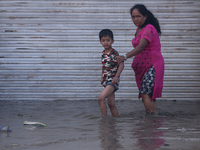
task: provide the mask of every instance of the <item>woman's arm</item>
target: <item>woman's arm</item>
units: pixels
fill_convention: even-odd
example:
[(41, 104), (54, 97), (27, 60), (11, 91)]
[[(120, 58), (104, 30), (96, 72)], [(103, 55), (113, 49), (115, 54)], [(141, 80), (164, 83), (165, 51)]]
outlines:
[(143, 38), (141, 38), (139, 42), (138, 46), (137, 46), (131, 51), (126, 54), (126, 58), (123, 56), (117, 56), (116, 59), (118, 63), (120, 63), (126, 59), (130, 58), (137, 55), (138, 54), (142, 51), (144, 50), (144, 49), (147, 45), (149, 43), (147, 39)]
[(132, 58), (131, 57), (135, 56), (145, 49), (145, 48), (149, 42), (148, 41), (147, 39), (143, 38), (141, 38), (139, 42), (139, 45), (136, 47), (131, 51), (126, 54), (127, 59), (128, 58)]

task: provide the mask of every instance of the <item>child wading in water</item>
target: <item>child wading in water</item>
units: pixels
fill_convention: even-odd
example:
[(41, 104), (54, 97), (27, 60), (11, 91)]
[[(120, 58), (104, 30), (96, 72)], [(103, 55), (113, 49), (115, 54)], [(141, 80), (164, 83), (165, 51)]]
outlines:
[(98, 99), (98, 101), (102, 114), (103, 115), (107, 115), (107, 108), (105, 104), (105, 99), (107, 98), (108, 105), (112, 114), (114, 117), (118, 117), (118, 113), (117, 109), (115, 105), (115, 91), (119, 90), (118, 89), (118, 85), (120, 80), (120, 75), (124, 67), (124, 63), (122, 61), (119, 65), (114, 57), (119, 56), (118, 52), (114, 49), (112, 47), (113, 42), (114, 44), (113, 34), (111, 30), (107, 29), (104, 29), (100, 31), (99, 36), (100, 42), (104, 48), (104, 50), (102, 53), (102, 68), (101, 83), (104, 87), (104, 89), (100, 95)]

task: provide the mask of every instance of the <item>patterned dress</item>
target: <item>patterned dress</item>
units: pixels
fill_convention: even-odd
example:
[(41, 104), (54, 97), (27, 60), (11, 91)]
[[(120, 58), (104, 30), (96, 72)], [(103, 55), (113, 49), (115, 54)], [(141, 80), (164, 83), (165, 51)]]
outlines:
[[(116, 72), (117, 74), (118, 66), (119, 66), (115, 58), (117, 56), (119, 56), (118, 52), (116, 50), (112, 49), (109, 53), (105, 54), (105, 49), (102, 53), (102, 59), (101, 57), (102, 63), (102, 72), (103, 80), (102, 84), (105, 88), (108, 82), (112, 82), (112, 80), (115, 76)], [(119, 81), (118, 82), (116, 85), (118, 85)]]
[[(151, 66), (154, 66), (155, 70), (155, 80), (153, 92), (152, 99), (153, 100), (157, 98), (162, 96), (163, 83), (164, 75), (164, 61), (163, 57), (161, 53), (161, 46), (159, 36), (157, 31), (154, 26), (149, 24), (150, 25), (147, 25), (143, 28), (141, 30), (138, 34), (137, 37), (133, 38), (132, 42), (133, 46), (134, 47), (138, 46), (140, 39), (143, 38), (147, 39), (149, 43), (148, 44), (142, 52), (135, 56), (133, 60), (132, 67), (135, 73), (135, 77), (137, 85), (139, 90), (141, 90), (141, 86), (143, 77), (147, 71), (148, 71)], [(138, 97), (140, 98), (140, 93)]]

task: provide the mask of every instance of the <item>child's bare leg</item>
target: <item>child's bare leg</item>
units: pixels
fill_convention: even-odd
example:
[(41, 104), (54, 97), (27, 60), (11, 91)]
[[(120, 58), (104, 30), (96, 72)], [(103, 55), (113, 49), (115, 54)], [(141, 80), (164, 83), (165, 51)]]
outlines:
[(151, 102), (151, 98), (148, 94), (141, 94), (142, 100), (143, 98), (144, 105), (146, 109), (146, 112), (150, 114), (157, 114), (157, 111), (156, 102), (152, 102), (154, 101)]
[(107, 115), (107, 108), (105, 104), (105, 99), (110, 96), (113, 92), (114, 91), (114, 87), (110, 85), (107, 85), (102, 92), (98, 99), (98, 101), (102, 114), (103, 115)]
[(112, 114), (113, 117), (118, 117), (119, 115), (118, 116), (118, 111), (115, 105), (115, 93), (113, 92), (108, 98), (107, 96), (108, 104), (108, 105)]

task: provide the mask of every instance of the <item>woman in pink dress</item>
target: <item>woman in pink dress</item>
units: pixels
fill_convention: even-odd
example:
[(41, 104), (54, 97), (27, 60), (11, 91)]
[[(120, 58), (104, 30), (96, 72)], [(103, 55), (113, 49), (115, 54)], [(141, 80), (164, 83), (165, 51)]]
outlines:
[(154, 16), (145, 6), (141, 4), (137, 4), (130, 9), (130, 13), (132, 18), (133, 23), (137, 26), (135, 36), (132, 41), (132, 46), (133, 44), (134, 49), (123, 56), (119, 56), (116, 58), (119, 63), (131, 57), (135, 56), (133, 60), (132, 67), (135, 73), (135, 77), (136, 81), (139, 91), (139, 98), (141, 97), (144, 103), (145, 108), (147, 113), (153, 114), (157, 114), (156, 99), (162, 96), (163, 83), (164, 73), (164, 61), (163, 57), (161, 53), (161, 47), (159, 35), (161, 34), (160, 26), (158, 20)]

